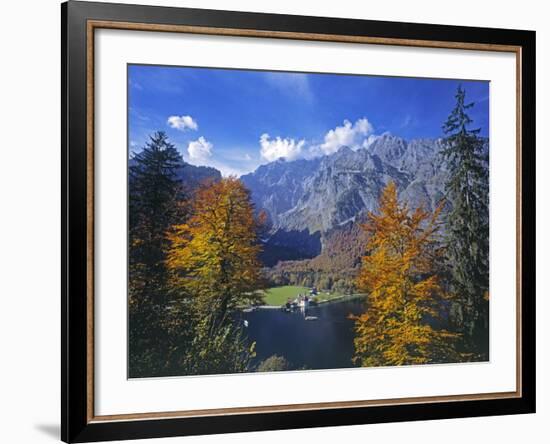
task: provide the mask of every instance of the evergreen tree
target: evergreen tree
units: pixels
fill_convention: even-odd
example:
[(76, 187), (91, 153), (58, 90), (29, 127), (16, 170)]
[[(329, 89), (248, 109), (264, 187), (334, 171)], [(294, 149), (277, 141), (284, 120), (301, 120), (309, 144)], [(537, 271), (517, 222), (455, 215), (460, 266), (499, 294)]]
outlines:
[(485, 140), (479, 136), (479, 129), (470, 129), (472, 121), (467, 112), (475, 104), (466, 102), (466, 91), (459, 85), (456, 95), (456, 104), (443, 127), (445, 137), (443, 155), (448, 164), (449, 177), (446, 187), (447, 196), (453, 206), (446, 218), (447, 245), (453, 288), (460, 301), (455, 307), (455, 319), (465, 335), (468, 347), (473, 351), (485, 355), (488, 351), (489, 243), (489, 209), (488, 157)]
[(134, 376), (158, 374), (166, 364), (166, 349), (168, 342), (166, 329), (168, 296), (169, 294), (167, 269), (165, 263), (166, 255), (170, 245), (167, 232), (177, 219), (181, 220), (183, 210), (181, 188), (176, 176), (176, 170), (181, 163), (181, 158), (174, 145), (169, 142), (165, 132), (155, 132), (140, 153), (135, 154), (130, 160), (129, 175), (129, 336), (130, 374)]

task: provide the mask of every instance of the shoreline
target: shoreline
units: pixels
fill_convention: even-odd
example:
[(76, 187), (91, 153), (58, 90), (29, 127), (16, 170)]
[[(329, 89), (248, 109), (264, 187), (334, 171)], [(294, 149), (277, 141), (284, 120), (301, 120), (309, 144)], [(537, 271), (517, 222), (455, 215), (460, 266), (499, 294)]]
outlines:
[[(320, 301), (315, 305), (307, 308), (314, 308), (318, 306), (335, 303), (343, 302), (360, 298), (365, 296), (365, 294), (353, 294), (347, 295), (340, 296), (327, 300)], [(267, 310), (282, 309), (284, 305), (260, 305), (253, 307), (246, 307), (240, 308), (240, 311), (247, 312), (257, 310)]]

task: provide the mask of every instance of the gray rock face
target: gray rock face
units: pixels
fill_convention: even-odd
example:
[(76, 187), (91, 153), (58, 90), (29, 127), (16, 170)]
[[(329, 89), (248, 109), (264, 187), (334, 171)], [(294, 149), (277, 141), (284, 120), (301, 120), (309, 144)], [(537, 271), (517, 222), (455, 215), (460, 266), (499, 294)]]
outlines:
[(404, 188), (409, 180), (407, 174), (388, 162), (383, 162), (381, 158), (394, 158), (402, 148), (398, 145), (393, 145), (386, 152), (383, 145), (376, 143), (370, 147), (376, 150), (368, 150), (363, 149), (355, 151), (343, 146), (336, 154), (324, 157), (316, 174), (308, 180), (305, 186), (305, 192), (295, 207), (284, 214), (284, 229), (306, 227), (312, 232), (319, 231), (323, 232), (351, 221), (364, 212), (374, 210), (377, 206), (380, 192), (389, 181), (394, 180), (400, 189)]
[(407, 142), (403, 139), (389, 134), (385, 134), (375, 139), (376, 140), (368, 147), (371, 154), (378, 157), (383, 162), (389, 164), (397, 165), (407, 151)]
[(443, 148), (442, 140), (420, 139), (409, 142), (407, 150), (401, 160), (401, 170), (407, 171), (410, 181), (407, 185), (400, 193), (400, 199), (408, 203), (411, 208), (415, 208), (422, 206), (433, 211), (439, 204), (445, 193), (445, 183), (447, 179), (448, 172), (443, 157), (438, 154)]
[(301, 159), (289, 162), (283, 159), (278, 160), (259, 167), (252, 173), (242, 176), (241, 180), (252, 193), (252, 198), (257, 208), (265, 210), (269, 216), (271, 224), (275, 227), (282, 223), (281, 218), (282, 214), (294, 208), (304, 193), (306, 179), (316, 172), (320, 163), (320, 159), (313, 159), (309, 160)]
[(243, 182), (251, 191), (256, 207), (267, 211), (271, 219), (273, 233), (280, 231), (301, 231), (308, 228), (309, 233), (324, 232), (354, 220), (365, 213), (376, 209), (381, 191), (391, 180), (397, 184), (401, 199), (406, 200), (412, 208), (423, 205), (430, 209), (434, 208), (443, 196), (446, 171), (443, 160), (439, 154), (442, 148), (442, 140), (420, 139), (408, 142), (401, 138), (387, 134), (376, 139), (368, 148), (354, 151), (344, 146), (334, 154), (311, 160), (300, 160), (292, 162), (278, 161), (261, 167), (253, 173), (242, 177)]

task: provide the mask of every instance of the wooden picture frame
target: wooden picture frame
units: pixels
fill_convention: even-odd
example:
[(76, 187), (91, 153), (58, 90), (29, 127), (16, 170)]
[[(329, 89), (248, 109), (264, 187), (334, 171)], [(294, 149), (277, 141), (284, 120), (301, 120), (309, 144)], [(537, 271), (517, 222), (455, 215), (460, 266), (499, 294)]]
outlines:
[[(81, 442), (314, 427), (526, 413), (535, 412), (535, 32), (480, 28), (236, 12), (69, 1), (62, 5), (62, 274), (62, 396), (61, 433), (64, 442)], [(466, 49), (493, 52), (510, 52), (516, 55), (517, 190), (515, 198), (517, 205), (517, 254), (516, 391), (510, 392), (304, 404), (272, 405), (234, 408), (95, 416), (94, 408), (94, 31), (104, 28), (145, 32), (150, 31), (351, 43), (429, 48)]]

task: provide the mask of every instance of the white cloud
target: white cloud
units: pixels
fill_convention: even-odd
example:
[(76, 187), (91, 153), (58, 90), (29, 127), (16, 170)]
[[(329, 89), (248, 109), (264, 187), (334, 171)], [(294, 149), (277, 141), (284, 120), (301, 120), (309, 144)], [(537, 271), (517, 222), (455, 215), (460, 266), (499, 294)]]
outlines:
[(200, 136), (197, 140), (189, 142), (187, 150), (190, 159), (196, 161), (203, 161), (209, 158), (212, 154), (213, 144), (206, 140), (204, 137)]
[[(366, 149), (370, 147), (375, 141), (381, 137), (381, 135), (370, 134), (365, 140), (364, 139), (362, 146)], [(386, 134), (390, 134), (388, 133), (383, 133)]]
[(271, 140), (269, 134), (265, 133), (260, 136), (260, 156), (270, 162), (282, 157), (288, 160), (294, 160), (302, 155), (302, 150), (305, 144), (305, 140), (304, 139), (297, 141), (291, 138), (284, 138), (278, 137)]
[(233, 167), (229, 165), (217, 162), (212, 162), (208, 165), (219, 170), (223, 177), (227, 177), (232, 176), (240, 177), (243, 175), (255, 170), (255, 168), (239, 168)]
[(328, 155), (338, 151), (340, 147), (347, 146), (355, 150), (368, 146), (368, 138), (372, 133), (374, 129), (371, 123), (365, 118), (361, 118), (352, 124), (348, 119), (344, 120), (343, 125), (330, 130), (325, 134), (323, 143), (310, 149), (313, 153)]
[(266, 133), (262, 134), (260, 138), (260, 154), (262, 159), (271, 162), (283, 157), (290, 161), (299, 158), (312, 158), (332, 154), (338, 151), (341, 147), (346, 146), (354, 150), (357, 150), (362, 148), (367, 149), (379, 136), (374, 134), (374, 128), (367, 118), (360, 118), (353, 123), (346, 119), (342, 125), (328, 131), (324, 136), (324, 142), (315, 144), (308, 142), (304, 139), (285, 138), (277, 137), (273, 139)]
[(187, 129), (198, 130), (198, 125), (196, 121), (191, 116), (187, 115), (178, 116), (174, 115), (167, 118), (167, 123), (170, 127), (181, 131), (185, 131)]
[(265, 78), (268, 84), (282, 92), (290, 96), (311, 101), (314, 96), (309, 82), (309, 78), (307, 74), (301, 73), (270, 72), (266, 74)]

